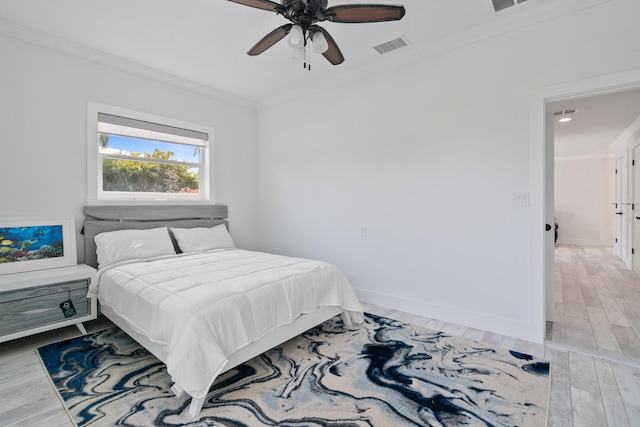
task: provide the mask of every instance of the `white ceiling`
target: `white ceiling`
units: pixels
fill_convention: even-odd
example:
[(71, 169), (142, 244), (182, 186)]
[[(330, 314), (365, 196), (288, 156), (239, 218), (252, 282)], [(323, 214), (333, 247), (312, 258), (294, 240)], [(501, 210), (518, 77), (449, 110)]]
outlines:
[[(598, 0), (531, 0), (496, 13), (490, 0), (330, 0), (328, 5), (362, 3), (385, 4), (404, 4), (406, 16), (399, 21), (381, 23), (345, 24), (326, 22), (320, 24), (333, 36), (346, 58), (343, 64), (334, 67), (321, 56), (312, 57), (312, 71), (303, 70), (302, 63), (293, 60), (287, 43), (283, 40), (259, 56), (250, 58), (246, 53), (255, 43), (272, 30), (288, 22), (277, 14), (222, 0), (0, 0), (0, 33), (41, 41), (41, 32), (56, 39), (49, 45), (93, 58), (103, 53), (256, 103), (306, 88), (348, 80), (464, 44), (476, 39), (503, 33), (524, 25), (548, 19), (567, 12), (567, 8), (579, 9)], [(406, 37), (412, 45), (383, 55), (372, 47), (401, 36)]]
[[(320, 24), (333, 36), (346, 58), (343, 64), (333, 67), (321, 56), (312, 57), (312, 71), (304, 71), (301, 62), (291, 59), (290, 49), (284, 40), (257, 57), (249, 57), (245, 52), (266, 34), (288, 21), (274, 13), (220, 0), (0, 0), (0, 33), (43, 45), (92, 60), (150, 76), (252, 106), (259, 106), (311, 91), (356, 79), (364, 75), (395, 67), (485, 38), (499, 36), (516, 29), (597, 4), (604, 0), (530, 0), (496, 13), (490, 0), (330, 0), (329, 5), (358, 3), (403, 4), (406, 9), (405, 18), (394, 22), (359, 24), (340, 24), (328, 22)], [(640, 114), (640, 97), (637, 91), (549, 104), (551, 110), (578, 108), (579, 112), (571, 123), (556, 131), (556, 152), (560, 155), (590, 154), (604, 151)], [(402, 36), (410, 42), (410, 46), (382, 55), (372, 47)]]
[(568, 115), (573, 119), (569, 122), (559, 123), (556, 115), (554, 135), (555, 139), (555, 153), (556, 157), (605, 154), (610, 153), (609, 147), (635, 122), (640, 119), (640, 88), (625, 91), (546, 103), (546, 112), (557, 112), (576, 109), (576, 113)]

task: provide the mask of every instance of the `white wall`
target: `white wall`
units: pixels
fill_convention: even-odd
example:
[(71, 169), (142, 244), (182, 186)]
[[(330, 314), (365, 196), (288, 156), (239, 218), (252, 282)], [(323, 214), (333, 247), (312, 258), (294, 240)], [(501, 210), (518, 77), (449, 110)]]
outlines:
[[(250, 248), (256, 246), (256, 112), (252, 109), (217, 100), (182, 89), (6, 37), (0, 36), (2, 63), (0, 67), (0, 159), (2, 182), (0, 186), (1, 216), (75, 214), (78, 232), (83, 219), (82, 210), (87, 194), (86, 175), (87, 101), (93, 101), (211, 126), (215, 128), (215, 192), (218, 203), (229, 204), (232, 232), (238, 245)], [(83, 260), (83, 243), (77, 233), (78, 255)]]
[[(523, 338), (540, 340), (542, 303), (530, 285), (530, 209), (512, 206), (514, 193), (527, 192), (534, 186), (530, 179), (530, 97), (533, 89), (640, 67), (640, 30), (636, 17), (640, 15), (640, 1), (618, 0), (418, 61), (400, 69), (364, 77), (350, 83), (261, 110), (259, 114), (258, 175), (259, 239), (262, 250), (318, 258), (334, 263), (345, 272), (365, 301)], [(321, 111), (322, 123), (316, 125), (314, 111)], [(360, 225), (367, 225), (367, 237), (360, 237)]]
[(571, 244), (593, 246), (613, 246), (615, 230), (613, 205), (615, 192), (614, 161), (612, 156), (577, 156), (573, 157), (560, 157), (555, 159), (555, 219), (559, 226), (558, 244)]

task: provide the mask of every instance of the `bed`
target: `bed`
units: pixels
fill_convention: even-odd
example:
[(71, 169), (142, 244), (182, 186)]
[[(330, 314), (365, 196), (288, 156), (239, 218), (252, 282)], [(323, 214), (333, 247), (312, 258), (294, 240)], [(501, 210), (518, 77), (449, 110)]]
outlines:
[(223, 205), (190, 205), (186, 206), (84, 206), (85, 263), (99, 268), (90, 286), (89, 296), (98, 298), (100, 312), (165, 363), (174, 383), (172, 390), (178, 396), (185, 392), (192, 397), (189, 412), (194, 417), (200, 412), (209, 389), (218, 375), (309, 329), (337, 315), (341, 315), (346, 324), (362, 322), (362, 310), (353, 290), (344, 275), (332, 265), (317, 261), (243, 250), (235, 247), (228, 232), (227, 207)]

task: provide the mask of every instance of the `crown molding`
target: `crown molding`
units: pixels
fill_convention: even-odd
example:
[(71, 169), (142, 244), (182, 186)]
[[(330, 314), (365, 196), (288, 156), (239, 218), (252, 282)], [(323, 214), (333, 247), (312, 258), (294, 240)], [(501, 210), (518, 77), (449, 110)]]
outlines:
[(255, 110), (255, 103), (248, 100), (178, 76), (168, 73), (95, 49), (63, 39), (20, 25), (0, 19), (0, 34), (78, 58), (146, 78), (215, 99), (233, 104), (238, 106)]
[(414, 47), (410, 50), (393, 52), (394, 59), (383, 64), (367, 66), (341, 74), (337, 77), (323, 80), (296, 90), (282, 93), (276, 96), (263, 99), (256, 102), (258, 109), (263, 109), (284, 103), (354, 81), (390, 70), (437, 55), (537, 24), (611, 1), (611, 0), (539, 0), (535, 2), (526, 2), (514, 7), (498, 12), (504, 16), (496, 22), (475, 27), (463, 32), (437, 41), (423, 48)]

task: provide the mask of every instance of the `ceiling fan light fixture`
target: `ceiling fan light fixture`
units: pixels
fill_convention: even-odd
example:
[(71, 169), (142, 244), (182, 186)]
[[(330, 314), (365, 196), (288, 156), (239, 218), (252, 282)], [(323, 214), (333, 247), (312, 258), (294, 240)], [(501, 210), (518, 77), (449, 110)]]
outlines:
[(304, 36), (302, 28), (300, 25), (294, 25), (291, 29), (289, 34), (288, 43), (291, 47), (296, 48), (304, 46)]
[(313, 52), (317, 54), (323, 54), (328, 50), (329, 46), (327, 41), (324, 35), (321, 31), (317, 31), (312, 35)]

